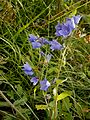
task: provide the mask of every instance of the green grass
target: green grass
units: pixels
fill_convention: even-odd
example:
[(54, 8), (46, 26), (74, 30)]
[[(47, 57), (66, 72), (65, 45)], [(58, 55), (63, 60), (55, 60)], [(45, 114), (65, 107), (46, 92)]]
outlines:
[[(59, 51), (51, 52), (47, 46), (42, 47), (45, 53), (52, 53), (54, 57), (53, 57), (48, 65), (44, 64), (44, 56), (43, 58), (39, 55), (40, 50), (33, 50), (31, 45), (28, 41), (28, 35), (31, 34), (39, 35), (45, 37), (50, 40), (55, 38), (55, 26), (57, 23), (57, 21), (63, 22), (68, 17), (70, 17), (75, 14), (79, 14), (83, 16), (78, 28), (83, 34), (90, 35), (90, 14), (89, 16), (90, 10), (90, 0), (83, 0), (79, 1), (75, 0), (67, 0), (67, 3), (62, 0), (60, 4), (57, 0), (11, 0), (6, 1), (2, 0), (0, 2), (0, 120), (41, 120), (48, 120), (49, 113), (44, 110), (37, 110), (34, 105), (42, 104), (46, 104), (44, 98), (42, 95), (42, 91), (39, 90), (39, 86), (36, 87), (36, 93), (35, 88), (30, 82), (30, 77), (26, 76), (22, 70), (23, 64), (27, 61), (35, 71), (40, 80), (42, 80), (46, 76), (50, 82), (56, 78), (63, 80), (67, 79), (64, 83), (59, 86), (58, 91), (59, 89), (59, 94), (64, 91), (68, 90), (72, 91), (72, 96), (68, 97), (63, 100), (58, 102), (58, 115), (57, 120), (89, 120), (90, 118), (90, 60), (90, 39), (88, 43), (85, 42), (85, 37), (80, 38), (76, 36), (76, 32), (74, 31), (72, 36), (68, 38), (65, 42), (65, 48), (63, 51)], [(55, 85), (51, 85), (53, 86), (49, 88), (49, 94), (53, 95), (52, 91)], [(62, 42), (61, 38), (59, 38), (59, 42), (63, 43)], [(52, 102), (53, 98), (52, 96), (51, 100)]]

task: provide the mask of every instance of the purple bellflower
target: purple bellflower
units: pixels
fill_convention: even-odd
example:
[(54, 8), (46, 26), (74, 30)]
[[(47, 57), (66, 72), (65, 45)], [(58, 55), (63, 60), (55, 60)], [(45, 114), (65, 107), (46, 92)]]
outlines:
[(41, 56), (45, 56), (45, 53), (42, 51), (40, 51)]
[(73, 18), (68, 18), (66, 19), (66, 23), (64, 23), (61, 25), (58, 21), (58, 23), (55, 28), (56, 30), (56, 34), (55, 32), (56, 36), (61, 36), (66, 37), (70, 35), (73, 29), (74, 30), (75, 29), (75, 25), (78, 24), (81, 18), (81, 16), (79, 15), (75, 16), (71, 17)]
[(35, 42), (38, 38), (38, 37), (31, 34), (29, 36), (29, 41), (31, 42)]
[(42, 37), (40, 38), (31, 34), (29, 36), (29, 40), (31, 43), (33, 48), (36, 49), (34, 48), (39, 48), (45, 44), (49, 44), (49, 41), (46, 39)]
[(32, 46), (35, 50), (35, 48), (40, 48), (42, 46), (41, 43), (40, 43), (36, 41), (34, 42), (32, 42)]
[(79, 15), (75, 16), (73, 16), (74, 22), (76, 24), (78, 24), (81, 18), (81, 16)]
[(32, 76), (34, 73), (32, 69), (28, 63), (27, 61), (26, 64), (25, 63), (22, 70), (24, 70), (25, 74)]
[(46, 39), (42, 37), (38, 39), (38, 43), (39, 41), (42, 45), (46, 44), (49, 44), (49, 41)]
[(30, 81), (34, 84), (32, 85), (36, 85), (37, 84), (39, 79), (36, 77), (32, 77)]
[(45, 56), (45, 62), (48, 63), (50, 62), (48, 61), (50, 61), (52, 56), (54, 55), (50, 54), (47, 54), (47, 55), (42, 51), (40, 52), (41, 56)]
[(41, 85), (40, 89), (46, 91), (47, 91), (47, 90), (50, 85), (49, 81), (47, 81), (47, 79), (42, 80), (44, 81), (40, 81), (40, 85)]
[(64, 47), (62, 45), (55, 40), (52, 40), (49, 44), (51, 45), (50, 49), (52, 49), (52, 51), (56, 50), (60, 50)]
[(47, 56), (46, 54), (46, 62), (50, 63), (48, 62), (50, 61), (52, 56), (54, 56), (52, 54), (48, 54)]

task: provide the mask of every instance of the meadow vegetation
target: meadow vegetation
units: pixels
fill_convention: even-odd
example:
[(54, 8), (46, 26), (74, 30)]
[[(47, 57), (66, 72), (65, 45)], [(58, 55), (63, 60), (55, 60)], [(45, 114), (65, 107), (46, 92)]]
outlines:
[[(90, 0), (0, 0), (0, 120), (90, 120)], [(71, 18), (78, 15), (82, 16), (78, 24), (72, 31), (71, 34), (65, 37), (61, 36), (57, 37), (55, 34), (56, 31), (55, 26), (60, 22), (61, 24), (66, 22), (66, 18)], [(63, 50), (59, 45), (58, 49), (51, 48), (52, 44), (48, 45), (47, 44), (35, 49), (30, 41), (30, 35), (37, 36), (42, 39), (43, 38), (49, 41), (57, 40), (60, 45), (63, 45)], [(26, 69), (24, 69), (26, 63), (30, 64), (31, 69), (28, 70), (35, 72), (33, 77), (37, 76), (38, 83), (32, 80), (31, 82), (33, 72), (28, 74)], [(41, 81), (45, 79), (48, 81), (46, 90), (43, 87), (43, 83), (39, 83)]]

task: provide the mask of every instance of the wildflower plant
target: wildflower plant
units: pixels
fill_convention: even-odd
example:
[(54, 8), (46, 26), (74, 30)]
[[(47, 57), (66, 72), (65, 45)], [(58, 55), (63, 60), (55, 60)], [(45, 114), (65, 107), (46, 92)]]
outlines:
[[(65, 45), (58, 42), (58, 39), (60, 37), (64, 38), (65, 39), (69, 36), (70, 36), (72, 32), (76, 27), (76, 24), (77, 26), (81, 18), (81, 16), (79, 15), (75, 16), (71, 17), (73, 18), (67, 18), (65, 23), (60, 24), (58, 21), (58, 23), (55, 27), (56, 31), (55, 34), (57, 38), (57, 39), (47, 40), (47, 39), (43, 37), (39, 37), (32, 34), (30, 34), (28, 39), (31, 45), (32, 45), (32, 49), (35, 50), (39, 51), (39, 55), (44, 58), (44, 64), (43, 62), (44, 67), (43, 71), (39, 71), (44, 74), (37, 74), (36, 72), (26, 60), (26, 62), (23, 66), (23, 71), (24, 71), (26, 75), (30, 76), (30, 82), (33, 83), (34, 89), (34, 96), (38, 88), (42, 93), (45, 99), (45, 103), (47, 104), (36, 105), (37, 110), (43, 109), (47, 111), (48, 111), (48, 115), (50, 120), (55, 120), (57, 119), (58, 111), (58, 101), (59, 101), (67, 97), (67, 96), (71, 96), (72, 92), (70, 91), (66, 91), (59, 93), (61, 91), (58, 91), (60, 85), (68, 79), (61, 80), (63, 79), (60, 79), (60, 74), (62, 66), (65, 65), (65, 59), (64, 55), (66, 50)], [(61, 58), (57, 58), (57, 61), (59, 65), (57, 66), (54, 65), (54, 68), (57, 75), (57, 77), (56, 78), (53, 73), (52, 77), (53, 76), (51, 80), (49, 77), (48, 72), (52, 71), (53, 68), (50, 68), (49, 64), (55, 56), (55, 52), (59, 51), (61, 55)], [(41, 48), (43, 48), (43, 46), (48, 46), (50, 52), (49, 53)], [(42, 70), (42, 68), (39, 69)], [(40, 67), (42, 67), (41, 65)], [(52, 89), (53, 87), (53, 91)]]

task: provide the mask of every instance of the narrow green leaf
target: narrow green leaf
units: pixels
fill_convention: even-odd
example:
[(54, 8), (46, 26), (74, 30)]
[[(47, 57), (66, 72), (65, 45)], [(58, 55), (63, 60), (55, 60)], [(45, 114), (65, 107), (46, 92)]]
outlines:
[(59, 85), (66, 81), (68, 79), (63, 80), (57, 79), (56, 82), (57, 85)]
[(72, 92), (70, 91), (67, 91), (63, 92), (59, 95), (57, 97), (57, 101), (61, 100), (68, 96), (71, 96)]

